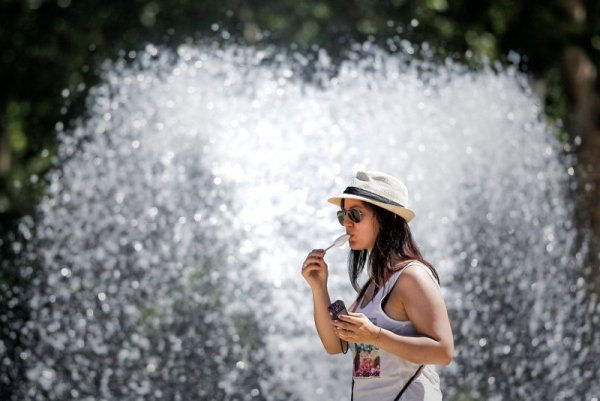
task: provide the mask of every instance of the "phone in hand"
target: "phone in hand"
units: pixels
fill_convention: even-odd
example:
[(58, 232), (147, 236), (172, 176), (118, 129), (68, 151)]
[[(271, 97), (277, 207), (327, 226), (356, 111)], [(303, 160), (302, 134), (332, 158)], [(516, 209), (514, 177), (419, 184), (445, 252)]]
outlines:
[(339, 320), (339, 315), (341, 315), (348, 314), (347, 310), (343, 301), (341, 300), (337, 300), (327, 307), (331, 318), (333, 320)]

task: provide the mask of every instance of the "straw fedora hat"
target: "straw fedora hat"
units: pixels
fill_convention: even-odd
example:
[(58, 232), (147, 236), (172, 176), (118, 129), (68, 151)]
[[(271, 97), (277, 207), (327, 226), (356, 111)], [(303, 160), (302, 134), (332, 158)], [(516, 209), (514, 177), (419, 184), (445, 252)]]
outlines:
[(406, 186), (398, 179), (392, 176), (382, 172), (370, 171), (358, 171), (356, 176), (342, 194), (328, 199), (329, 202), (340, 207), (342, 199), (356, 199), (376, 205), (393, 213), (404, 218), (407, 222), (411, 220), (415, 217), (415, 213), (409, 209), (409, 205), (408, 192)]

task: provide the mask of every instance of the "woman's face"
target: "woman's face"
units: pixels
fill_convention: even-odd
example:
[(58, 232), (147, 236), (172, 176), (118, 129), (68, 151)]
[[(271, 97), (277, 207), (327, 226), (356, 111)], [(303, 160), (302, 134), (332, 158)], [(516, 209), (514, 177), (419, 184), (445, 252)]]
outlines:
[(343, 210), (357, 209), (362, 217), (359, 223), (354, 223), (346, 214), (343, 224), (346, 230), (346, 233), (350, 235), (349, 243), (352, 250), (366, 250), (370, 251), (373, 249), (377, 236), (379, 228), (379, 225), (373, 210), (367, 207), (365, 203), (359, 200), (351, 199), (345, 199), (344, 202)]

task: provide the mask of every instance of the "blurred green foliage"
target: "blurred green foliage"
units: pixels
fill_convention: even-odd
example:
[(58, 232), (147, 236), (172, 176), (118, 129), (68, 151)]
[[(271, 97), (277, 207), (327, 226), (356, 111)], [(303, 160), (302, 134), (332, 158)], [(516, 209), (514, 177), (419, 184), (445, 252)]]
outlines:
[(68, 0), (5, 0), (0, 5), (0, 222), (6, 226), (19, 216), (30, 213), (40, 194), (41, 179), (49, 167), (56, 144), (55, 124), (67, 125), (85, 112), (84, 101), (88, 88), (96, 83), (103, 62), (143, 48), (148, 43), (173, 47), (186, 41), (206, 38), (223, 39), (260, 46), (270, 44), (302, 51), (315, 46), (326, 49), (334, 59), (342, 57), (352, 43), (371, 40), (384, 46), (390, 38), (399, 37), (417, 44), (428, 42), (440, 58), (451, 57), (477, 65), (482, 59), (505, 60), (510, 53), (521, 54), (519, 65), (543, 85), (548, 114), (568, 120), (571, 105), (561, 75), (562, 52), (569, 46), (576, 46), (584, 51), (598, 68), (600, 57), (600, 3), (594, 0), (534, 0), (525, 2), (517, 0), (402, 0), (380, 1), (371, 0), (331, 1), (252, 1), (236, 0), (214, 1), (165, 0), (120, 2), (90, 0), (75, 2)]
[[(75, 119), (85, 115), (85, 99), (89, 88), (97, 84), (104, 60), (119, 58), (134, 59), (136, 51), (151, 43), (172, 48), (186, 41), (218, 40), (260, 46), (274, 45), (284, 50), (311, 51), (320, 48), (326, 49), (334, 61), (343, 59), (352, 44), (371, 41), (394, 52), (390, 39), (405, 39), (415, 44), (428, 43), (440, 60), (450, 57), (477, 68), (484, 60), (518, 63), (521, 70), (530, 74), (535, 87), (545, 101), (548, 117), (566, 121), (564, 135), (579, 135), (576, 109), (579, 105), (573, 95), (565, 67), (565, 51), (575, 48), (598, 70), (600, 66), (600, 2), (596, 0), (349, 0), (269, 0), (133, 0), (125, 2), (105, 0), (1, 0), (0, 5), (0, 280), (0, 316), (25, 318), (26, 308), (12, 302), (15, 292), (27, 287), (8, 262), (16, 251), (11, 246), (16, 224), (22, 216), (31, 214), (44, 189), (44, 175), (51, 167), (57, 144), (56, 126), (69, 127)], [(19, 340), (9, 336), (16, 331), (1, 329), (0, 338), (9, 351)], [(597, 78), (590, 90), (598, 95), (600, 89)], [(0, 326), (8, 327), (5, 320)]]

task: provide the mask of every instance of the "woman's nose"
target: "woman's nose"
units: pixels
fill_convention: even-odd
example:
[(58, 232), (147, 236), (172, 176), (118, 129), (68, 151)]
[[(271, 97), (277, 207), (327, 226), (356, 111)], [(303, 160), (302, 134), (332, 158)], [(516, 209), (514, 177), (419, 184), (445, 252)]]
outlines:
[(344, 214), (343, 225), (344, 227), (348, 227), (352, 225), (353, 223), (352, 221), (347, 214)]

